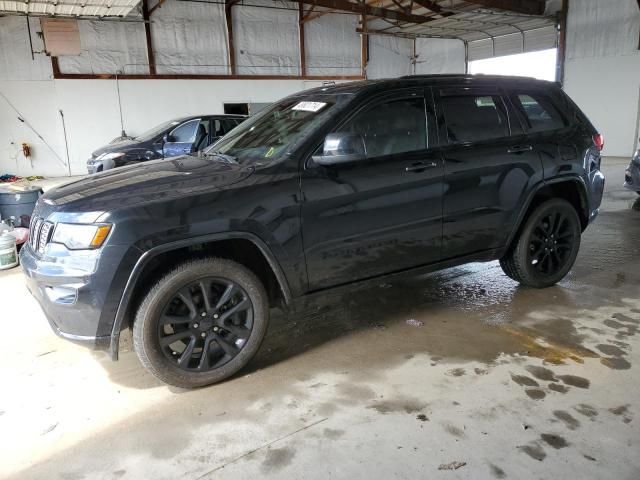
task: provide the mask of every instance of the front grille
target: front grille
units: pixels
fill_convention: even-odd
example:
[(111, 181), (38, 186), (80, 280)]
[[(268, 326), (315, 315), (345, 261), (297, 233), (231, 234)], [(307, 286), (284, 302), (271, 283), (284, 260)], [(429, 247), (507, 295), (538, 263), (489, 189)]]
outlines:
[(39, 253), (43, 253), (47, 244), (50, 240), (53, 228), (53, 223), (46, 221), (39, 217), (34, 216), (31, 221), (29, 239), (30, 245), (35, 252)]

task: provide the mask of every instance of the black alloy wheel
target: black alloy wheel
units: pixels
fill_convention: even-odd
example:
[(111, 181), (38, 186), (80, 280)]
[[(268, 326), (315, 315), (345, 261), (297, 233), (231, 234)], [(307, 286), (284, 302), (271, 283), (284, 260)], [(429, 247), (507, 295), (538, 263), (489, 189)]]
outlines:
[(555, 198), (546, 201), (537, 206), (528, 216), (517, 237), (500, 261), (501, 266), (506, 275), (524, 285), (539, 288), (544, 288), (555, 284), (567, 275), (574, 263), (578, 253), (581, 239), (582, 227), (578, 213), (572, 204), (563, 199)]
[(166, 306), (158, 324), (158, 338), (164, 355), (180, 368), (185, 370), (208, 371), (225, 365), (241, 351), (251, 334), (253, 323), (253, 307), (250, 299), (242, 287), (230, 280), (214, 277), (205, 277), (178, 289)]
[(245, 366), (257, 352), (267, 330), (269, 318), (269, 301), (264, 287), (256, 275), (245, 266), (231, 260), (218, 258), (192, 259), (177, 266), (160, 278), (146, 295), (137, 311), (133, 326), (134, 348), (142, 364), (154, 375), (165, 383), (184, 388), (191, 388), (212, 384), (228, 378)]
[(529, 261), (539, 274), (546, 276), (552, 276), (565, 267), (571, 256), (576, 235), (569, 218), (563, 209), (551, 209), (539, 221), (531, 233), (529, 241)]

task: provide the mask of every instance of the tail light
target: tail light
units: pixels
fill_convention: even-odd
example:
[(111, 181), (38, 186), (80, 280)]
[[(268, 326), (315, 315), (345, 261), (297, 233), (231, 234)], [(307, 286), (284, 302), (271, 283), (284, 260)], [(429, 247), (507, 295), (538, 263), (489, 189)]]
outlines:
[(604, 137), (601, 133), (597, 133), (592, 136), (594, 144), (599, 151), (602, 151), (604, 147)]

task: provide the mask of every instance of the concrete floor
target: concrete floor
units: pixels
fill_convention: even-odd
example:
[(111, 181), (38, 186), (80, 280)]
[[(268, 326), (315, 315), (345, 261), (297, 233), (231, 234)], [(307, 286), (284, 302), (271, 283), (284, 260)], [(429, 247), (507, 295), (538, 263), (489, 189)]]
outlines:
[(640, 479), (640, 335), (640, 201), (635, 193), (621, 189), (625, 161), (607, 160), (604, 169), (609, 181), (600, 219), (587, 230), (575, 268), (559, 286), (540, 291), (521, 288), (503, 275), (497, 263), (475, 264), (367, 289), (353, 289), (313, 299), (304, 313), (289, 319), (275, 311), (268, 337), (257, 360), (239, 376), (223, 384), (195, 391), (183, 391), (163, 386), (143, 370), (130, 350), (116, 363), (54, 337), (36, 303), (27, 294), (18, 268), (0, 274), (0, 301), (5, 340), (0, 355), (0, 477), (19, 479), (107, 479), (386, 478), (473, 479), (496, 478), (573, 478)]

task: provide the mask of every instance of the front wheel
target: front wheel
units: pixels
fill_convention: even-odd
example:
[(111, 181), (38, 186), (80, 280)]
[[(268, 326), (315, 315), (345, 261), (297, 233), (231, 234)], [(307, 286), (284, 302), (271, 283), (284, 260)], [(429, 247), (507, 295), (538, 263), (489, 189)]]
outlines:
[(514, 245), (500, 261), (503, 271), (511, 278), (524, 285), (539, 288), (544, 288), (555, 284), (566, 276), (573, 265), (578, 253), (581, 237), (581, 225), (579, 217), (574, 207), (564, 199), (552, 199), (541, 204), (530, 215)]
[(133, 328), (134, 349), (143, 365), (155, 376), (164, 382), (178, 387), (189, 388), (207, 385), (226, 379), (244, 367), (256, 353), (266, 333), (269, 313), (267, 295), (263, 286), (256, 276), (244, 266), (230, 260), (215, 258), (188, 261), (178, 266), (158, 281), (146, 296), (137, 312)]

